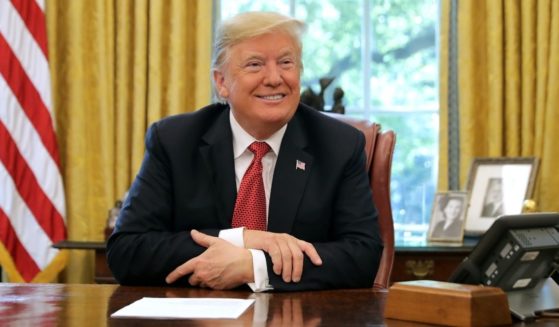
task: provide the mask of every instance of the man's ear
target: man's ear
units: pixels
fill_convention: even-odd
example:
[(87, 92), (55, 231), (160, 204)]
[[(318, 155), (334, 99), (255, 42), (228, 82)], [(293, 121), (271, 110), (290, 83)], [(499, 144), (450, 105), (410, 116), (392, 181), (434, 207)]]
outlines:
[(225, 78), (222, 72), (217, 70), (213, 70), (213, 78), (215, 87), (220, 98), (225, 99), (228, 97), (228, 90), (225, 85)]

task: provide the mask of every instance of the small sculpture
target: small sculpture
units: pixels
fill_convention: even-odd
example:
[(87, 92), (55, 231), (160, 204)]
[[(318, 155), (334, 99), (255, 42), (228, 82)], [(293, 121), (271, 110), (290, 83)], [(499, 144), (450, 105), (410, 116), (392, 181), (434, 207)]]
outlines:
[(116, 223), (118, 217), (122, 208), (123, 204), (126, 199), (128, 195), (128, 191), (126, 191), (122, 199), (117, 199), (115, 202), (114, 207), (110, 208), (108, 211), (108, 216), (106, 221), (105, 230), (104, 228), (105, 239), (108, 239), (109, 237), (112, 233)]
[[(301, 94), (301, 102), (308, 105), (313, 108), (320, 111), (325, 111), (324, 106), (325, 106), (324, 95), (326, 88), (333, 82), (334, 78), (319, 78), (320, 91), (318, 94), (313, 91), (311, 87), (306, 88)], [(335, 89), (333, 97), (334, 99), (334, 104), (331, 111), (333, 112), (344, 113), (346, 108), (341, 104), (341, 100), (344, 94), (343, 90), (339, 87)]]
[(535, 200), (531, 199), (527, 199), (523, 202), (522, 211), (524, 213), (533, 213), (537, 211), (537, 205)]
[(106, 222), (105, 231), (104, 229), (105, 239), (107, 239), (111, 235), (116, 223), (116, 221), (122, 207), (122, 201), (118, 199), (115, 203), (114, 207), (108, 210), (108, 217)]
[(309, 87), (303, 91), (300, 98), (300, 101), (305, 104), (317, 110), (322, 111), (323, 111), (323, 107), (324, 105), (319, 96), (313, 91), (311, 87)]
[(339, 87), (338, 87), (334, 90), (333, 97), (334, 102), (331, 111), (335, 113), (344, 114), (345, 114), (345, 107), (342, 103), (342, 99), (344, 95), (344, 91)]

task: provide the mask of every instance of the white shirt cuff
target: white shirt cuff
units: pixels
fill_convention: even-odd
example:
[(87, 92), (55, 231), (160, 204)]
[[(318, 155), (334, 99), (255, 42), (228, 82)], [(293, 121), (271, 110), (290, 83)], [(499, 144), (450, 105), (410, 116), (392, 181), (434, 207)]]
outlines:
[(218, 237), (227, 241), (238, 247), (244, 248), (244, 240), (243, 235), (244, 231), (244, 227), (239, 227), (237, 228), (225, 229), (220, 231)]
[(262, 250), (248, 249), (251, 251), (253, 263), (254, 283), (248, 283), (248, 285), (252, 290), (254, 292), (261, 292), (274, 289), (269, 283), (269, 280), (266, 262), (265, 256)]
[[(274, 289), (269, 283), (269, 280), (265, 256), (262, 250), (249, 249), (251, 252), (253, 264), (254, 283), (247, 283), (253, 292), (261, 292)], [(227, 241), (236, 246), (244, 248), (244, 239), (243, 235), (244, 231), (244, 227), (239, 227), (237, 228), (225, 229), (220, 231), (218, 237)]]

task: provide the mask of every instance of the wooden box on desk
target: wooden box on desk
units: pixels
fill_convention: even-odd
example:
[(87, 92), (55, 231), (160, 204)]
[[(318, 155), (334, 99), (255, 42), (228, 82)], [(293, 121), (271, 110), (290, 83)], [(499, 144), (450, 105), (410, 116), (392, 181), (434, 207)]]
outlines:
[(389, 318), (419, 322), (453, 326), (489, 326), (511, 324), (511, 318), (506, 294), (500, 288), (479, 286), (433, 281), (424, 280), (419, 281), (399, 282), (390, 287), (385, 308), (385, 317)]

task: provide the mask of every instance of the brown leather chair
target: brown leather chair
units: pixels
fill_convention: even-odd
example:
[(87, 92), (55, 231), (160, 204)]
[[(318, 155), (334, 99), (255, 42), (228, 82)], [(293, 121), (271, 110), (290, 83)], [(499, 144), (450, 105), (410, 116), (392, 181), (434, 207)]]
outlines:
[(379, 268), (374, 283), (374, 288), (379, 289), (386, 289), (389, 287), (390, 277), (394, 260), (395, 251), (394, 244), (394, 228), (390, 195), (390, 182), (392, 161), (396, 139), (395, 133), (390, 130), (382, 132), (379, 124), (362, 119), (353, 118), (345, 115), (330, 113), (326, 114), (332, 117), (338, 119), (355, 127), (363, 132), (366, 140), (365, 149), (367, 159), (366, 166), (370, 179), (370, 185), (373, 195), (373, 200), (380, 216), (378, 216), (381, 236), (384, 243), (384, 248)]

